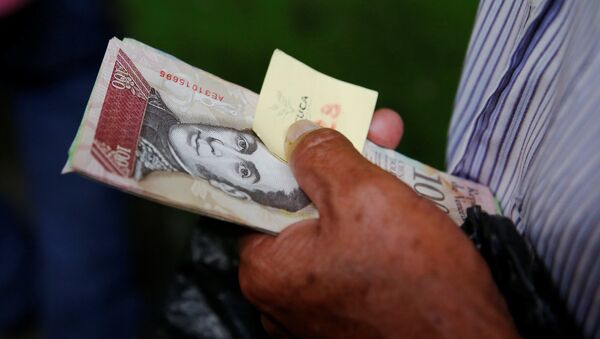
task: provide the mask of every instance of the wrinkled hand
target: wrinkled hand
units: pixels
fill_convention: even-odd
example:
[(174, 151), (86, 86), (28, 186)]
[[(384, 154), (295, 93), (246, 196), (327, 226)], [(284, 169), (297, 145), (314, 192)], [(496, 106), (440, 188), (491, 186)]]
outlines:
[[(290, 165), (301, 187), (319, 210), (319, 219), (304, 221), (290, 226), (277, 237), (256, 234), (245, 237), (241, 245), (240, 284), (245, 296), (263, 312), (263, 325), (272, 336), (314, 338), (390, 338), (437, 337), (460, 338), (505, 338), (518, 336), (504, 302), (493, 282), (488, 269), (473, 246), (451, 219), (431, 203), (417, 195), (402, 182), (365, 160), (341, 134), (329, 129), (318, 129), (297, 138), (291, 154)], [(402, 120), (382, 111), (376, 113), (369, 137), (382, 146), (395, 147), (402, 133)]]

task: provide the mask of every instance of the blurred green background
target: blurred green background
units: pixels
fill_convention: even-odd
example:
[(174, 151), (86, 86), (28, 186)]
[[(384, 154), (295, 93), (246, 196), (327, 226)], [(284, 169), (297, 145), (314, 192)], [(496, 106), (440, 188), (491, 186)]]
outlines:
[(195, 66), (259, 93), (273, 49), (278, 48), (328, 75), (379, 91), (378, 107), (391, 107), (401, 114), (405, 122), (405, 135), (399, 151), (409, 156), (438, 168), (444, 168), (444, 150), (453, 101), (477, 5), (476, 1), (460, 0), (449, 2), (405, 0), (386, 1), (334, 0), (323, 1), (305, 0), (204, 0), (123, 0), (123, 6), (117, 12), (125, 34), (177, 57)]

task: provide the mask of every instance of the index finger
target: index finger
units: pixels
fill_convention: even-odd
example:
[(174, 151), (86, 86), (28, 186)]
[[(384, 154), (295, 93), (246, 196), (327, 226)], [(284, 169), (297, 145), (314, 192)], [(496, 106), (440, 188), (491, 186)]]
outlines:
[(394, 149), (399, 145), (403, 135), (404, 129), (404, 124), (402, 119), (398, 113), (390, 109), (382, 108), (375, 111), (372, 118), (368, 133), (368, 139), (378, 145), (385, 148)]

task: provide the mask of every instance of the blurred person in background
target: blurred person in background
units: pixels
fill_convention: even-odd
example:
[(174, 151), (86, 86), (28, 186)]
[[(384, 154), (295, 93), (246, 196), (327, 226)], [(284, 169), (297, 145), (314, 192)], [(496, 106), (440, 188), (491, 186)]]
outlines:
[(1, 128), (12, 129), (16, 139), (18, 159), (23, 169), (28, 203), (27, 228), (6, 202), (0, 204), (0, 333), (14, 333), (21, 325), (39, 328), (44, 338), (135, 338), (140, 316), (139, 302), (133, 286), (122, 196), (118, 192), (76, 176), (60, 176), (61, 170), (93, 85), (108, 40), (111, 36), (103, 1), (85, 0), (28, 1), (4, 0), (0, 2), (0, 30), (3, 34), (0, 62), (3, 68), (0, 84), (8, 99), (11, 125)]

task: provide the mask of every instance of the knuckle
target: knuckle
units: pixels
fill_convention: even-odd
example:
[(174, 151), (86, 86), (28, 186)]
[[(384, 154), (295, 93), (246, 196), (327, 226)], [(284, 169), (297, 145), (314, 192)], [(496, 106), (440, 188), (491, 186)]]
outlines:
[[(382, 202), (387, 199), (389, 187), (386, 187), (380, 178), (371, 176), (362, 175), (357, 177), (354, 181), (348, 188), (348, 192), (346, 195), (349, 199), (354, 209), (362, 208), (366, 207), (373, 208), (383, 205)], [(379, 204), (374, 205), (375, 201)]]
[(348, 168), (346, 172), (349, 178), (347, 189), (347, 195), (358, 201), (363, 201), (375, 197), (380, 197), (385, 196), (387, 192), (391, 189), (390, 183), (387, 179), (387, 174), (379, 171), (373, 171), (371, 167), (361, 168), (353, 167), (355, 168)]
[(292, 161), (299, 164), (307, 164), (314, 163), (315, 160), (321, 160), (329, 156), (331, 152), (335, 152), (341, 147), (347, 146), (350, 142), (341, 134), (333, 129), (322, 128), (308, 134), (299, 141), (292, 155)]

